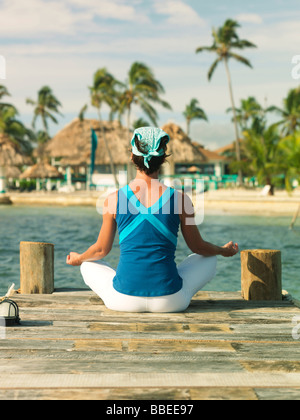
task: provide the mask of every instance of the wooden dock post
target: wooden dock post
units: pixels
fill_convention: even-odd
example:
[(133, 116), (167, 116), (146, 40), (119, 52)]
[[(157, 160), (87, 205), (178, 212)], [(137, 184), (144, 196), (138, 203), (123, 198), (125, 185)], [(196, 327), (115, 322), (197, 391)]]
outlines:
[(21, 294), (52, 294), (54, 291), (54, 245), (47, 243), (25, 242), (20, 242), (20, 272)]
[(242, 295), (245, 300), (260, 301), (264, 300), (267, 301), (273, 300), (274, 301), (282, 301), (282, 275), (281, 252), (277, 250), (246, 250), (241, 252), (242, 284)]

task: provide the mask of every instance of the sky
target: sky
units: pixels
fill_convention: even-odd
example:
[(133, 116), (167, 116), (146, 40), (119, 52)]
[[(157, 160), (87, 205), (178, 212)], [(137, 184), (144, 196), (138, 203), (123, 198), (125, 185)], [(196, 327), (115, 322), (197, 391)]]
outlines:
[[(97, 69), (104, 67), (118, 79), (125, 82), (131, 64), (136, 61), (143, 62), (151, 68), (166, 90), (162, 98), (171, 104), (172, 112), (158, 107), (160, 126), (172, 121), (185, 128), (184, 109), (192, 98), (197, 98), (209, 117), (209, 122), (192, 122), (191, 137), (212, 150), (232, 142), (235, 137), (230, 115), (225, 112), (231, 106), (225, 70), (223, 64), (219, 66), (211, 82), (207, 81), (207, 72), (215, 57), (211, 53), (195, 54), (197, 47), (212, 44), (212, 28), (221, 26), (228, 18), (236, 19), (240, 23), (239, 36), (256, 44), (258, 48), (245, 50), (240, 53), (252, 61), (253, 69), (232, 61), (230, 63), (236, 104), (252, 95), (263, 105), (275, 105), (280, 106), (289, 89), (299, 86), (300, 82), (292, 77), (293, 57), (300, 54), (300, 13), (299, 0), (254, 0), (250, 2), (243, 0), (36, 0), (0, 0), (0, 55), (6, 60), (6, 80), (0, 80), (10, 91), (12, 103), (16, 105), (24, 122), (31, 125), (33, 108), (26, 104), (26, 98), (36, 99), (39, 88), (46, 85), (52, 88), (56, 97), (61, 101), (63, 117), (59, 117), (59, 125), (50, 127), (52, 135), (76, 117), (83, 106), (89, 102), (89, 86)], [(133, 111), (133, 119), (144, 116), (136, 106)], [(95, 110), (89, 106), (87, 117), (96, 118)], [(102, 111), (107, 117), (107, 108)]]

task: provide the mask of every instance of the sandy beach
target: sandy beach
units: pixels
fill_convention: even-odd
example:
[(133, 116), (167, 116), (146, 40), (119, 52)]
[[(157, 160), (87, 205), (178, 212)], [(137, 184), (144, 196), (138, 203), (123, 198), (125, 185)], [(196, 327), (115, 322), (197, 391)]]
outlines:
[(278, 216), (293, 216), (298, 210), (300, 203), (300, 191), (296, 190), (291, 196), (285, 191), (277, 191), (275, 196), (262, 196), (259, 190), (255, 191), (242, 189), (233, 189), (231, 190), (221, 190), (208, 192), (205, 196), (205, 211), (209, 213), (224, 213), (245, 215)]
[[(277, 216), (293, 216), (299, 207), (300, 203), (300, 190), (295, 190), (291, 196), (286, 191), (277, 191), (275, 196), (262, 196), (260, 190), (233, 189), (227, 190), (221, 190), (206, 192), (204, 198), (205, 212), (209, 214), (222, 214), (226, 213), (231, 214), (247, 215), (251, 214)], [(12, 193), (8, 194), (14, 206), (79, 206), (102, 207), (107, 193), (92, 191), (94, 192), (83, 192), (69, 193), (68, 194), (51, 192)]]

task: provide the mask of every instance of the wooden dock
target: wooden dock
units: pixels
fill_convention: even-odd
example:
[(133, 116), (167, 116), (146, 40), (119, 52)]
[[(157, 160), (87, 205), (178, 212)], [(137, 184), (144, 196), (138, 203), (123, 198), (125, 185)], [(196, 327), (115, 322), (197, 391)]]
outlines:
[(300, 332), (300, 310), (292, 300), (287, 298), (282, 302), (245, 302), (239, 293), (200, 292), (194, 299), (189, 309), (184, 314), (124, 314), (107, 310), (99, 299), (90, 291), (73, 291), (67, 290), (48, 295), (18, 295), (14, 298), (20, 307), (21, 326), (6, 328), (6, 338), (0, 340), (0, 399), (37, 399), (160, 400), (191, 400), (228, 399), (239, 400), (300, 399), (300, 341), (295, 334)]

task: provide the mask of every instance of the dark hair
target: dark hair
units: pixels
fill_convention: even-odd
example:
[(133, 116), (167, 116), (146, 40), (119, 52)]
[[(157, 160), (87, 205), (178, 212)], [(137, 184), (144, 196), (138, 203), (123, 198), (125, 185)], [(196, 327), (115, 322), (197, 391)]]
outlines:
[[(137, 169), (147, 175), (150, 175), (158, 171), (159, 171), (160, 167), (164, 164), (166, 160), (170, 155), (166, 155), (168, 141), (169, 141), (169, 136), (162, 137), (158, 151), (164, 150), (164, 155), (160, 156), (153, 156), (149, 163), (149, 168), (146, 167), (144, 163), (144, 156), (137, 156), (133, 154), (132, 160)], [(135, 144), (139, 152), (147, 154), (147, 150), (143, 146), (142, 142), (135, 135)]]

